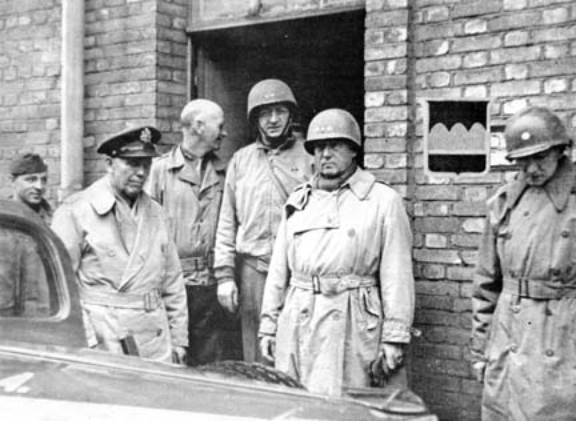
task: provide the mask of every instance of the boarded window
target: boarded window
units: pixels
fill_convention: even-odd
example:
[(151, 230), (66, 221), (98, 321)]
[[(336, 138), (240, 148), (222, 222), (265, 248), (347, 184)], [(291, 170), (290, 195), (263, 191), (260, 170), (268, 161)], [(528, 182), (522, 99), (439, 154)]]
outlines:
[(425, 170), (430, 173), (455, 174), (467, 173), (472, 174), (481, 174), (487, 172), (489, 168), (489, 150), (490, 146), (488, 101), (446, 101), (426, 100), (425, 105), (424, 148), (424, 160)]

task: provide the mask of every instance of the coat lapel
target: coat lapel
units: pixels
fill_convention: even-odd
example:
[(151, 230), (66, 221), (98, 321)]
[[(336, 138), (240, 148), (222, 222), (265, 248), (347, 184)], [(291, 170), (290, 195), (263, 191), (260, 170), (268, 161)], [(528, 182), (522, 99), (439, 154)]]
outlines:
[(126, 291), (130, 289), (145, 266), (148, 260), (148, 256), (152, 250), (156, 250), (156, 248), (151, 246), (153, 241), (158, 236), (156, 235), (159, 226), (158, 221), (159, 216), (153, 207), (151, 200), (147, 194), (142, 193), (138, 200), (139, 211), (137, 219), (138, 227), (133, 249), (129, 256), (128, 262), (121, 281), (119, 291)]

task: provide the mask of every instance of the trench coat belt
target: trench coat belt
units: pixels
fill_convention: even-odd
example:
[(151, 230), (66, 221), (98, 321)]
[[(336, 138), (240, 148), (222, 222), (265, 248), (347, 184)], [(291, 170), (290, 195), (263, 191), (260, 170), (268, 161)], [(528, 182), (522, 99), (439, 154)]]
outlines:
[(566, 297), (576, 298), (576, 284), (566, 285), (557, 282), (553, 283), (545, 279), (540, 280), (516, 278), (504, 278), (503, 283), (503, 292), (519, 297), (537, 299), (558, 299)]
[(151, 311), (161, 306), (162, 301), (159, 289), (153, 289), (146, 293), (138, 294), (119, 292), (99, 291), (92, 288), (80, 287), (80, 299), (86, 304), (105, 306), (117, 308), (138, 309), (142, 309), (147, 311)]
[(184, 271), (202, 271), (206, 269), (210, 269), (212, 265), (212, 259), (210, 254), (208, 257), (201, 256), (195, 257), (188, 257), (180, 258), (181, 265)]
[(292, 273), (289, 284), (299, 289), (312, 290), (314, 294), (322, 294), (326, 296), (336, 295), (347, 290), (357, 289), (363, 287), (375, 286), (377, 282), (374, 276), (350, 274), (321, 275), (297, 273)]

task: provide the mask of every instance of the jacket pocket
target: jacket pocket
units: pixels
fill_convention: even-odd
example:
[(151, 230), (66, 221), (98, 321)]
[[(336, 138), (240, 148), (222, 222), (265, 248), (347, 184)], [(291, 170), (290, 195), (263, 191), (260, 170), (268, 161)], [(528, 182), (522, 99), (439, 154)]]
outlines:
[(382, 318), (381, 300), (376, 290), (369, 288), (360, 288), (360, 294), (363, 312), (367, 330), (374, 330), (380, 325)]

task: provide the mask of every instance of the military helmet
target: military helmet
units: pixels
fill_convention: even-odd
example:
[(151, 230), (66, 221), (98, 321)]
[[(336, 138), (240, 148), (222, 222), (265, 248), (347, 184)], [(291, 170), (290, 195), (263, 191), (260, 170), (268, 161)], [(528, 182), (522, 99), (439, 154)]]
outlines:
[(312, 155), (314, 152), (314, 142), (319, 140), (340, 139), (344, 139), (350, 141), (357, 149), (361, 149), (361, 130), (356, 120), (349, 112), (342, 109), (338, 109), (334, 108), (325, 110), (317, 114), (311, 121), (309, 125), (306, 140), (304, 144), (306, 151)]
[(279, 103), (284, 103), (288, 105), (293, 112), (295, 107), (297, 107), (297, 103), (293, 93), (289, 86), (284, 82), (278, 79), (265, 79), (255, 84), (249, 92), (247, 104), (247, 114), (248, 120), (252, 119), (256, 109), (262, 106)]
[(512, 160), (529, 156), (545, 151), (555, 146), (566, 145), (570, 145), (571, 141), (565, 126), (557, 115), (547, 108), (543, 107), (528, 107), (514, 115), (506, 124), (505, 135), (507, 151), (507, 159)]

